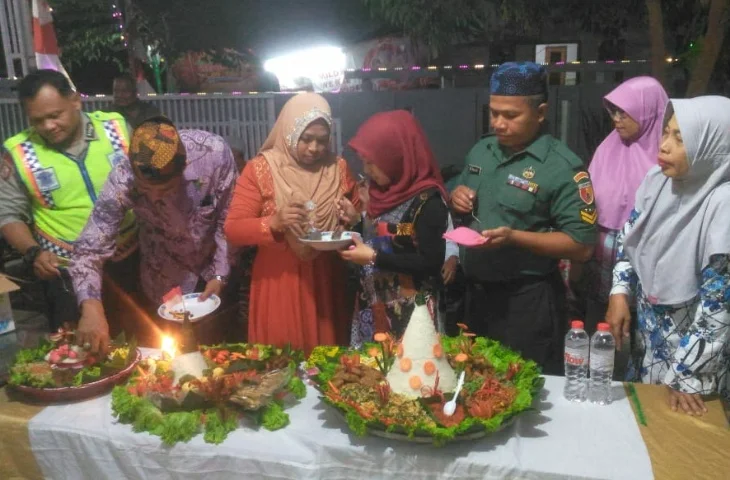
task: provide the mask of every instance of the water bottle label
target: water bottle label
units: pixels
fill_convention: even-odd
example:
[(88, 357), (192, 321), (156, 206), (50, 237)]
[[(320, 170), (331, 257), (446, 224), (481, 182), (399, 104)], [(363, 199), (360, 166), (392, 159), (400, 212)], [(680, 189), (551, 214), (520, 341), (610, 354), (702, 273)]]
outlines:
[(613, 355), (603, 355), (595, 354), (591, 355), (590, 362), (590, 369), (601, 370), (613, 369), (614, 357)]
[(564, 354), (564, 359), (566, 364), (577, 366), (581, 366), (585, 364), (586, 360), (584, 352), (582, 349), (577, 349), (566, 347)]

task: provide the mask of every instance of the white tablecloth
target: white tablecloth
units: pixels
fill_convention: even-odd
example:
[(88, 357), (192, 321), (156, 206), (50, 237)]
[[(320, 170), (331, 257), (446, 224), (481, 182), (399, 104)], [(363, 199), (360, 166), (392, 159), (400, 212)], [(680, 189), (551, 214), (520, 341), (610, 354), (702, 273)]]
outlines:
[(289, 411), (292, 423), (284, 429), (274, 432), (244, 428), (234, 431), (221, 446), (206, 444), (200, 435), (188, 443), (167, 448), (153, 435), (133, 433), (130, 426), (117, 423), (111, 415), (110, 395), (80, 403), (48, 407), (30, 421), (29, 428), (32, 448), (44, 475), (54, 479), (227, 479), (235, 477), (249, 479), (453, 479), (485, 479), (508, 478), (533, 479), (653, 479), (650, 460), (628, 401), (620, 384), (614, 388), (620, 399), (605, 407), (567, 402), (562, 396), (563, 377), (547, 377), (539, 411), (523, 414), (506, 430), (481, 440), (453, 444), (440, 448), (372, 437), (360, 438), (349, 433), (343, 420), (320, 401), (317, 392), (310, 387), (306, 399)]

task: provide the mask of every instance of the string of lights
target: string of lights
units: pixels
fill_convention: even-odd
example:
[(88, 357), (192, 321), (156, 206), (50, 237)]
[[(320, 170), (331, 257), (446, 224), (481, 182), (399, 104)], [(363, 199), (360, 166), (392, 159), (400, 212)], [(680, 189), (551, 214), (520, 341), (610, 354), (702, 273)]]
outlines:
[[(418, 71), (425, 70), (429, 71), (446, 70), (483, 70), (487, 68), (496, 68), (500, 64), (490, 64), (492, 65), (478, 64), (471, 65), (463, 64), (458, 65), (447, 65), (439, 66), (431, 65), (427, 66), (389, 67), (365, 68), (357, 69), (349, 68), (344, 71), (348, 73), (361, 72), (377, 72), (400, 71)], [(644, 64), (649, 63), (649, 60), (616, 60), (598, 61), (594, 60), (584, 61), (560, 62), (550, 63), (541, 63), (541, 65), (548, 67), (552, 66), (589, 65), (614, 65), (637, 64)], [(670, 57), (666, 59), (667, 63), (673, 63), (679, 60)]]
[(120, 8), (116, 3), (112, 3), (112, 18), (117, 22), (120, 32), (120, 38), (126, 48), (128, 44), (124, 22), (124, 17)]

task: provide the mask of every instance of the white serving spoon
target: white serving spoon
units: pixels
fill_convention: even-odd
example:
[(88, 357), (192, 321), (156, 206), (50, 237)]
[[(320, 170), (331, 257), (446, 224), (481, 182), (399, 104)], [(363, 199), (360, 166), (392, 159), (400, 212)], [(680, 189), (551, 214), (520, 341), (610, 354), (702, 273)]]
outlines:
[(451, 416), (455, 413), (456, 407), (456, 399), (457, 399), (464, 382), (465, 376), (465, 371), (462, 371), (458, 380), (456, 389), (453, 396), (451, 400), (444, 405), (443, 409), (443, 413), (447, 416)]

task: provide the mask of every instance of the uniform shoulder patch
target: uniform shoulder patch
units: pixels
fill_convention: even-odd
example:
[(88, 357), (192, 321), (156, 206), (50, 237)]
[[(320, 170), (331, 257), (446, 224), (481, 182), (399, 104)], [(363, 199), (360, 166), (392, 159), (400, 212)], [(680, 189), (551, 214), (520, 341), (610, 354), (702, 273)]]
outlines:
[(590, 181), (590, 177), (588, 173), (585, 171), (581, 171), (576, 174), (575, 174), (573, 178), (574, 182), (579, 183), (584, 180), (586, 180)]
[(578, 185), (579, 194), (582, 201), (587, 205), (593, 205), (595, 199), (594, 196), (594, 192), (592, 184), (589, 180), (583, 182)]
[(589, 173), (585, 170), (581, 170), (573, 176), (573, 181), (577, 184), (579, 195), (582, 201), (587, 205), (593, 205), (595, 199), (594, 192), (592, 184)]

